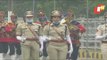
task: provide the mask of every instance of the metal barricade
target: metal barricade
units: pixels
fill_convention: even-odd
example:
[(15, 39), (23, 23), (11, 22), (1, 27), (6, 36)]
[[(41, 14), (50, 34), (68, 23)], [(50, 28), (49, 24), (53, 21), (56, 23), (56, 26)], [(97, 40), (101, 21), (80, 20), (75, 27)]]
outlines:
[(81, 42), (81, 46), (79, 52), (79, 60), (102, 60), (101, 46), (101, 41), (100, 40), (96, 40), (95, 37), (96, 30), (99, 24), (103, 24), (104, 23), (104, 19), (102, 18), (90, 18), (87, 20), (83, 20), (86, 18), (82, 19), (84, 18), (77, 18), (79, 19), (74, 19), (78, 21), (86, 27), (86, 31), (82, 36), (80, 40)]

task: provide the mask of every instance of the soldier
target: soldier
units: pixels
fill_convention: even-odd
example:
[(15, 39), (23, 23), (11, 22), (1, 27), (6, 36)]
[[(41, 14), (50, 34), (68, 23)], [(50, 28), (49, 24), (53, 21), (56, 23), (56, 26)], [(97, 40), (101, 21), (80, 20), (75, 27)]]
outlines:
[(7, 42), (8, 42), (6, 35), (5, 25), (6, 23), (4, 18), (5, 16), (5, 12), (4, 11), (0, 11), (0, 60), (3, 60), (8, 50), (8, 46)]
[(25, 22), (20, 22), (17, 27), (16, 32), (18, 41), (19, 40), (23, 42), (21, 42), (22, 54), (22, 60), (39, 60), (39, 45), (38, 38), (39, 38), (37, 34), (38, 33), (39, 25), (40, 24), (37, 24), (33, 23), (33, 16), (34, 18), (32, 11), (27, 11), (26, 14), (25, 18)]
[[(62, 22), (66, 24), (67, 24), (68, 27), (70, 32), (70, 36), (72, 41), (73, 47), (73, 51), (70, 57), (69, 53), (67, 56), (67, 59), (77, 60), (78, 56), (79, 49), (80, 45), (80, 40), (79, 42), (80, 37), (80, 33), (86, 32), (85, 31), (85, 27), (78, 22), (73, 20), (74, 15), (71, 9), (70, 8), (67, 12), (67, 16), (65, 16), (65, 17), (61, 22), (62, 24)], [(64, 22), (62, 21), (65, 20)], [(68, 47), (69, 47), (69, 46), (68, 45)]]
[(44, 30), (43, 34), (44, 32), (43, 37), (39, 40), (43, 40), (41, 39), (43, 38), (44, 41), (48, 41), (47, 51), (49, 58), (49, 60), (66, 60), (67, 51), (68, 47), (67, 46), (69, 42), (71, 48), (70, 48), (69, 52), (73, 53), (72, 52), (73, 48), (72, 50), (72, 43), (69, 36), (69, 32), (67, 26), (65, 25), (60, 25), (61, 17), (62, 16), (60, 11), (56, 10), (54, 10), (53, 12), (52, 10), (51, 17), (51, 23), (50, 24), (45, 26), (44, 29)]
[[(39, 11), (38, 16), (38, 21), (35, 23), (39, 23), (41, 26), (40, 27), (39, 36), (42, 36), (42, 34), (41, 34), (45, 25), (47, 25), (49, 23), (47, 18), (44, 12), (45, 11)], [(47, 56), (46, 46), (46, 42), (43, 42), (43, 47), (40, 48), (40, 50), (42, 54), (41, 56), (43, 57), (42, 60), (46, 60), (46, 59), (48, 55)], [(44, 51), (41, 50), (42, 48), (43, 50)]]
[(7, 31), (7, 33), (10, 37), (10, 42), (8, 43), (9, 45), (9, 50), (10, 48), (9, 52), (10, 57), (11, 55), (11, 60), (18, 60), (21, 54), (21, 50), (20, 41), (19, 42), (16, 38), (16, 30), (15, 30), (17, 26), (17, 22), (16, 24), (17, 20), (17, 17), (15, 13), (13, 11), (10, 17), (11, 18), (11, 22), (8, 22), (6, 28), (7, 30), (11, 29), (11, 31)]
[(105, 23), (98, 26), (97, 28), (96, 37), (94, 37), (98, 40), (101, 40), (102, 41), (101, 48), (103, 56), (103, 60), (107, 60), (107, 11), (104, 15)]

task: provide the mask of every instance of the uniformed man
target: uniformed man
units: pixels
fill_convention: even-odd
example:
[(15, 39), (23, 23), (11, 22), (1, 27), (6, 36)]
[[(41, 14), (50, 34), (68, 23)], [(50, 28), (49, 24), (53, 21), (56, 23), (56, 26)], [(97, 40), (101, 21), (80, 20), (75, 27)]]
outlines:
[(105, 23), (98, 26), (97, 28), (96, 37), (94, 37), (98, 40), (101, 40), (102, 41), (101, 48), (103, 56), (103, 60), (107, 60), (107, 11), (104, 16), (105, 22)]
[[(71, 56), (69, 56), (69, 54), (68, 54), (67, 59), (77, 60), (78, 57), (78, 53), (79, 53), (79, 47), (80, 47), (80, 44), (81, 44), (79, 40), (80, 39), (80, 35), (81, 33), (85, 32), (85, 27), (78, 22), (73, 20), (74, 17), (74, 15), (71, 9), (70, 9), (67, 11), (67, 14), (64, 19), (61, 21), (61, 24), (63, 22), (64, 23), (65, 22), (65, 24), (67, 24), (68, 27), (70, 32), (70, 37), (71, 37), (72, 43), (73, 44), (73, 52), (72, 52)], [(65, 21), (64, 21), (65, 20)]]
[(9, 55), (11, 56), (11, 60), (18, 60), (19, 59), (21, 54), (21, 50), (20, 41), (19, 42), (16, 38), (16, 33), (17, 21), (17, 17), (15, 13), (13, 11), (12, 14), (10, 16), (11, 20), (10, 21), (12, 22), (8, 22), (6, 28), (7, 29), (11, 29), (11, 31), (7, 31), (7, 33), (10, 37), (10, 42), (8, 42), (9, 46)]
[(6, 54), (8, 50), (8, 46), (7, 42), (8, 42), (6, 35), (5, 25), (6, 23), (4, 18), (5, 16), (5, 12), (4, 11), (0, 11), (0, 60), (3, 60), (6, 55)]
[(22, 53), (22, 57), (23, 59), (21, 60), (39, 60), (39, 48), (38, 35), (37, 36), (39, 25), (34, 23), (33, 22), (33, 16), (34, 18), (32, 11), (27, 11), (26, 14), (25, 18), (25, 22), (22, 22), (18, 24), (16, 32), (17, 36), (17, 39), (23, 42), (21, 43)]
[(66, 60), (66, 58), (68, 47), (67, 48), (69, 42), (70, 44), (71, 49), (68, 51), (72, 53), (72, 49), (73, 51), (72, 47), (72, 43), (69, 36), (69, 32), (67, 26), (65, 25), (60, 25), (61, 17), (62, 16), (60, 11), (56, 10), (54, 10), (53, 12), (52, 10), (51, 17), (51, 24), (47, 25), (44, 27), (44, 31), (43, 40), (46, 41), (44, 40), (45, 38), (48, 42), (47, 51), (49, 58), (49, 60)]

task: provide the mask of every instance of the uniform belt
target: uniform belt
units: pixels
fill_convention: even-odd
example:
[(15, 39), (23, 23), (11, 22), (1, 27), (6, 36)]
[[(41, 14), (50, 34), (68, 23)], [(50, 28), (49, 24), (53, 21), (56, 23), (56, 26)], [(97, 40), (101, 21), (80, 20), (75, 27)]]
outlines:
[(35, 41), (35, 39), (25, 39), (28, 41)]
[(49, 40), (49, 42), (52, 42), (61, 43), (68, 42), (65, 40)]
[(32, 41), (38, 40), (39, 39), (33, 38), (28, 38), (25, 40)]
[(102, 41), (102, 43), (107, 43), (107, 41)]

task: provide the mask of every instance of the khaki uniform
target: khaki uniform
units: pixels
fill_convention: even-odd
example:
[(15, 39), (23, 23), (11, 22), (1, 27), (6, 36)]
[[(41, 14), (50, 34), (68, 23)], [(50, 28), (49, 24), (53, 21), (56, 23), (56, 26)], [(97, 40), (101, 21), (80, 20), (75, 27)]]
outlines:
[[(44, 27), (44, 35), (47, 35), (49, 38), (52, 38), (49, 40), (48, 46), (47, 46), (47, 52), (49, 57), (49, 60), (66, 60), (66, 55), (67, 55), (68, 47), (67, 47), (67, 41), (62, 39), (57, 33), (54, 28), (53, 28), (54, 26), (52, 26), (52, 24), (49, 25), (47, 25)], [(65, 36), (65, 25), (59, 25), (59, 26), (55, 27), (60, 34), (61, 35), (64, 37)], [(68, 34), (68, 31), (67, 31), (67, 34)], [(68, 29), (67, 30), (68, 30)]]
[(27, 38), (32, 38), (30, 39), (26, 39), (24, 43), (23, 41), (21, 44), (22, 52), (23, 60), (39, 60), (39, 44), (34, 40), (36, 40), (34, 35), (32, 33), (27, 26), (31, 26), (29, 27), (34, 31), (38, 31), (38, 27), (40, 26), (34, 23), (30, 25), (29, 25), (25, 23), (20, 22), (22, 23), (18, 24), (17, 28), (16, 31), (17, 29), (16, 33), (17, 35), (21, 35), (26, 37)]
[[(103, 39), (102, 38), (102, 42), (101, 47), (103, 56), (103, 60), (107, 60), (107, 37)], [(104, 25), (99, 25), (97, 29), (98, 30), (96, 34), (98, 35), (102, 35), (101, 36), (105, 34), (107, 34), (107, 24), (102, 24)]]

